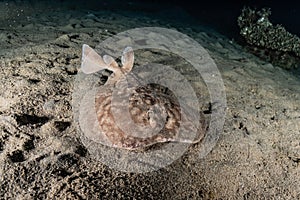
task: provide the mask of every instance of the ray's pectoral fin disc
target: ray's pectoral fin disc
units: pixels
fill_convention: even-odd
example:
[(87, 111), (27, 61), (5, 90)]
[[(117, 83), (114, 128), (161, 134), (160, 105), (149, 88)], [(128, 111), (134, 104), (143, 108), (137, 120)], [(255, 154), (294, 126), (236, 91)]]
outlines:
[[(199, 142), (204, 136), (205, 130), (195, 126), (194, 122), (198, 120), (193, 114), (189, 114), (190, 110), (186, 104), (180, 105), (177, 101), (173, 94), (162, 92), (166, 90), (160, 86), (148, 84), (142, 84), (136, 87), (128, 87), (128, 83), (121, 78), (126, 76), (131, 72), (134, 62), (134, 53), (132, 47), (125, 47), (121, 58), (122, 66), (120, 68), (114, 58), (108, 55), (100, 56), (97, 52), (87, 45), (83, 45), (81, 71), (86, 74), (91, 74), (104, 69), (107, 69), (113, 72), (104, 85), (87, 91), (81, 102), (79, 122), (84, 134), (89, 139), (107, 146), (131, 150), (140, 149), (159, 143), (171, 142), (192, 143)], [(197, 132), (200, 137), (192, 138), (190, 133)], [(129, 118), (122, 108), (128, 106)], [(116, 98), (113, 99), (113, 92), (118, 91)], [(128, 105), (125, 104), (122, 97), (126, 97), (126, 101)], [(141, 84), (143, 80), (138, 79)], [(128, 93), (131, 95), (127, 99)], [(117, 120), (122, 120), (119, 124)], [(127, 120), (132, 120), (132, 124)], [(145, 133), (150, 133), (145, 137)]]

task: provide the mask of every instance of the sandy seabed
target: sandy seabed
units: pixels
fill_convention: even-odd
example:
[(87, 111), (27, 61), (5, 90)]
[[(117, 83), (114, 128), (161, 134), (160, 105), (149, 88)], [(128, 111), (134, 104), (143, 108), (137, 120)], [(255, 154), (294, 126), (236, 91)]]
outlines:
[[(2, 16), (7, 25), (1, 27), (0, 98), (0, 199), (127, 199), (131, 198), (138, 199), (300, 199), (300, 81), (299, 76), (263, 61), (250, 54), (235, 42), (217, 33), (202, 27), (190, 27), (128, 12), (115, 13), (107, 11), (90, 12), (86, 11), (77, 11), (53, 10), (15, 20), (8, 20), (7, 14)], [(187, 153), (167, 167), (153, 172), (139, 174), (119, 172), (95, 160), (80, 140), (73, 122), (72, 99), (73, 84), (81, 58), (81, 47), (84, 43), (94, 46), (103, 40), (122, 31), (132, 28), (148, 26), (157, 26), (175, 29), (190, 36), (206, 48), (220, 70), (225, 85), (227, 100), (226, 119), (223, 130), (216, 146), (204, 159), (198, 159), (192, 152), (197, 146), (192, 146)], [(203, 108), (210, 102), (201, 91), (195, 91), (203, 96)], [(188, 71), (184, 73), (196, 81), (193, 73)]]

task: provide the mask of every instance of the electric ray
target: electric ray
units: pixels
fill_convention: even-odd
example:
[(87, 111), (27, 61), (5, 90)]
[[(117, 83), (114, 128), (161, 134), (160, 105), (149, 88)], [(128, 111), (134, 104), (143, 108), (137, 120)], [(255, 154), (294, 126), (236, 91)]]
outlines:
[[(127, 47), (123, 52), (121, 59), (122, 67), (119, 67), (118, 63), (111, 56), (105, 55), (102, 57), (88, 45), (83, 44), (81, 71), (86, 74), (91, 74), (106, 69), (112, 72), (105, 84), (99, 87), (95, 94), (94, 105), (94, 111), (96, 115), (97, 123), (97, 131), (93, 133), (92, 139), (97, 142), (105, 145), (129, 150), (140, 149), (159, 143), (172, 142), (197, 143), (205, 136), (206, 124), (202, 113), (199, 113), (200, 117), (198, 126), (195, 125), (194, 118), (189, 110), (191, 108), (186, 105), (179, 104), (174, 94), (166, 88), (157, 84), (140, 84), (136, 87), (130, 87), (127, 82), (130, 78), (140, 83), (144, 81), (131, 73), (134, 63), (134, 53), (132, 47)], [(117, 98), (123, 96), (129, 95), (127, 99)], [(87, 113), (85, 117), (86, 124), (89, 121)], [(197, 135), (188, 135), (193, 132)]]

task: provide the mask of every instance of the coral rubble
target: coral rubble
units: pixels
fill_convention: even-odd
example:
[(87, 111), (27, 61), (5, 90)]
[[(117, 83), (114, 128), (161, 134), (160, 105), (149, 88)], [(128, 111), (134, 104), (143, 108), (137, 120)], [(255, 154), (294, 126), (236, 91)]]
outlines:
[(242, 11), (241, 15), (238, 18), (238, 25), (240, 28), (240, 34), (244, 37), (246, 41), (250, 46), (250, 48), (253, 52), (255, 54), (266, 59), (270, 62), (274, 64), (282, 67), (286, 69), (290, 69), (295, 68), (298, 66), (300, 59), (300, 38), (297, 36), (290, 33), (281, 25), (274, 25), (270, 22), (269, 17), (271, 14), (271, 10), (268, 8), (264, 8), (260, 10), (253, 10), (245, 7)]

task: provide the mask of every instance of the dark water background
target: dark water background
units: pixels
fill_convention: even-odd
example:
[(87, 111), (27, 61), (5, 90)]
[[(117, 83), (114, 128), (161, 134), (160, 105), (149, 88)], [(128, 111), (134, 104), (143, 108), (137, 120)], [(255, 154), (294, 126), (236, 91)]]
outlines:
[[(135, 17), (146, 15), (160, 20), (183, 24), (188, 27), (192, 24), (194, 26), (203, 26), (214, 30), (226, 36), (239, 42), (243, 41), (239, 33), (239, 28), (237, 24), (237, 19), (240, 14), (243, 7), (247, 6), (259, 9), (266, 7), (271, 9), (272, 13), (270, 19), (273, 24), (281, 24), (290, 32), (300, 36), (300, 1), (239, 1), (219, 1), (211, 0), (203, 1), (181, 0), (132, 0), (128, 1), (122, 0), (79, 0), (75, 1), (69, 0), (43, 0), (39, 1), (33, 0), (15, 0), (7, 1), (0, 0), (0, 31), (8, 26), (14, 26), (14, 22), (18, 20), (38, 13), (56, 11), (61, 9), (65, 12), (77, 10), (94, 11), (99, 11), (103, 10), (117, 13), (120, 12), (128, 12), (135, 13)], [(295, 74), (300, 74), (299, 66)]]
[[(20, 8), (33, 8), (33, 12), (43, 12), (43, 10), (38, 9), (34, 10), (36, 4), (45, 4), (46, 10), (53, 9), (58, 9), (61, 7), (66, 7), (72, 10), (80, 9), (101, 10), (110, 10), (114, 12), (123, 11), (131, 11), (143, 14), (150, 14), (154, 17), (169, 19), (185, 22), (208, 26), (229, 37), (233, 37), (234, 38), (239, 36), (239, 30), (237, 24), (237, 18), (240, 14), (243, 7), (248, 6), (259, 9), (265, 7), (271, 8), (272, 13), (271, 18), (271, 22), (275, 24), (282, 24), (289, 31), (300, 36), (300, 1), (219, 1), (211, 0), (203, 1), (181, 0), (132, 0), (128, 1), (122, 0), (79, 0), (75, 1), (69, 0), (43, 0), (39, 1), (33, 0), (15, 0), (7, 1), (0, 0), (1, 6), (1, 11), (5, 10), (5, 3), (12, 5), (16, 5)], [(14, 16), (21, 10), (14, 10), (8, 7), (9, 11), (8, 14)], [(191, 18), (183, 17), (183, 12)]]

